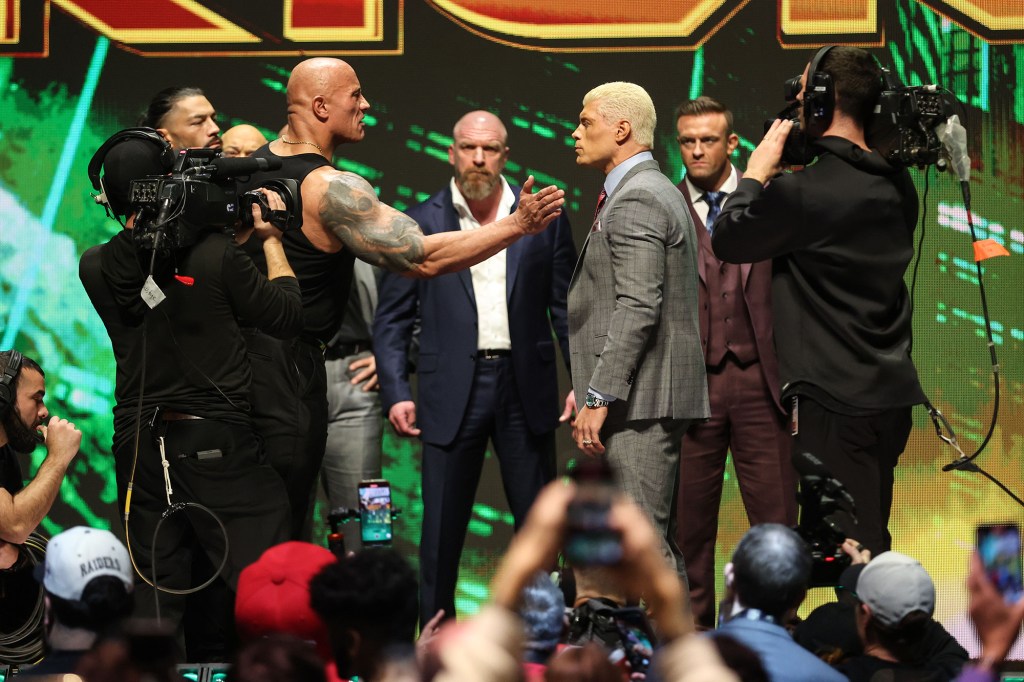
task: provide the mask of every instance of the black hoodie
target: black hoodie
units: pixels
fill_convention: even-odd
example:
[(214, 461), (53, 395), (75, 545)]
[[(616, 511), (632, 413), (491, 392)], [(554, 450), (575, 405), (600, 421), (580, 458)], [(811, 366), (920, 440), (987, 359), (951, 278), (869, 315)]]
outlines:
[(295, 277), (280, 277), (271, 281), (257, 271), (251, 260), (224, 234), (206, 233), (191, 247), (157, 258), (153, 278), (167, 299), (151, 310), (140, 295), (148, 273), (150, 252), (136, 250), (129, 231), (119, 232), (107, 244), (91, 248), (81, 257), (80, 277), (110, 336), (117, 366), (114, 415), (114, 449), (126, 443), (133, 431), (143, 365), (145, 369), (143, 419), (148, 419), (157, 405), (183, 413), (240, 424), (249, 424), (249, 390), (251, 372), (237, 319), (242, 318), (271, 335), (285, 338), (297, 335), (302, 329), (301, 293)]
[(775, 340), (784, 397), (799, 394), (809, 395), (836, 413), (862, 415), (923, 402), (924, 397), (910, 353), (912, 340), (910, 301), (903, 277), (914, 252), (913, 236), (918, 214), (917, 194), (907, 170), (889, 165), (878, 153), (865, 151), (844, 138), (826, 137), (816, 141), (822, 152), (817, 162), (804, 170), (775, 177), (765, 188), (756, 180), (744, 178), (727, 200), (714, 226), (713, 248), (720, 260), (735, 263), (774, 259), (772, 286)]

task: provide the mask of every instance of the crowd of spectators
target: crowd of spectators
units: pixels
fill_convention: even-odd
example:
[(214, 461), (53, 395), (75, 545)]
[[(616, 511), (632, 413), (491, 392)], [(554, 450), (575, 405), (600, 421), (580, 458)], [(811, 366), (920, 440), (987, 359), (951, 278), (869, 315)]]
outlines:
[[(753, 526), (740, 540), (725, 571), (727, 589), (717, 630), (696, 631), (678, 574), (663, 559), (657, 534), (643, 512), (624, 497), (614, 502), (606, 518), (609, 529), (621, 538), (622, 559), (612, 565), (559, 566), (558, 558), (567, 534), (567, 512), (575, 494), (575, 484), (559, 481), (546, 486), (506, 552), (493, 579), (490, 599), (474, 617), (440, 626), (440, 616), (423, 625), (417, 639), (418, 589), (414, 568), (393, 548), (375, 548), (338, 558), (327, 549), (304, 542), (287, 542), (269, 549), (241, 574), (235, 607), (238, 647), (225, 679), (242, 682), (359, 680), (467, 682), (565, 680), (607, 681), (652, 679), (676, 682), (895, 680), (977, 682), (994, 680), (1024, 621), (1024, 602), (1008, 605), (987, 577), (976, 555), (968, 575), (970, 614), (983, 647), (980, 659), (970, 664), (967, 653), (934, 618), (935, 587), (919, 561), (893, 550), (875, 557), (847, 542), (853, 565), (840, 576), (836, 601), (818, 607), (802, 621), (795, 616), (807, 593), (813, 565), (808, 547), (795, 531), (778, 523)], [(109, 531), (76, 527), (55, 536), (35, 573), (45, 598), (47, 657), (19, 673), (27, 679), (57, 679), (74, 672), (84, 681), (183, 679), (174, 633), (154, 623), (124, 620), (133, 607), (131, 556)]]

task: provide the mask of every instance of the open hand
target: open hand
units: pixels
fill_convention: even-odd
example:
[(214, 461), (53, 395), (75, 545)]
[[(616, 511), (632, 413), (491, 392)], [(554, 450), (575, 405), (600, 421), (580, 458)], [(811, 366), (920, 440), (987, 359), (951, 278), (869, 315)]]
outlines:
[(540, 232), (561, 214), (561, 208), (565, 202), (564, 196), (565, 192), (554, 186), (548, 186), (534, 193), (533, 190), (535, 182), (534, 178), (531, 174), (527, 179), (522, 188), (517, 209), (513, 215), (520, 230), (525, 234), (534, 234)]

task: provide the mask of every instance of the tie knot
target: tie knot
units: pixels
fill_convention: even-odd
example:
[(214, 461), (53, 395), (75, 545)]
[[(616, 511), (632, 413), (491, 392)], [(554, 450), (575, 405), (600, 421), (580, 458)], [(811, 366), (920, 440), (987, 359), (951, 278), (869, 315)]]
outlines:
[(711, 236), (715, 220), (721, 212), (720, 202), (727, 193), (723, 191), (708, 191), (702, 196), (709, 206), (705, 224), (708, 234)]

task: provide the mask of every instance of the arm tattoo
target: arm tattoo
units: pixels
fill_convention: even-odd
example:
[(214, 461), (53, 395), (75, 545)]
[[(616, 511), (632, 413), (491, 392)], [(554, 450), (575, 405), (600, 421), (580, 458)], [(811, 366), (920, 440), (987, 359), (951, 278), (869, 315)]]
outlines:
[(397, 210), (379, 201), (369, 183), (357, 175), (345, 172), (331, 179), (320, 205), (320, 218), (323, 224), (335, 234), (355, 255), (368, 262), (396, 272), (410, 270), (424, 260), (423, 234), (416, 222)]

